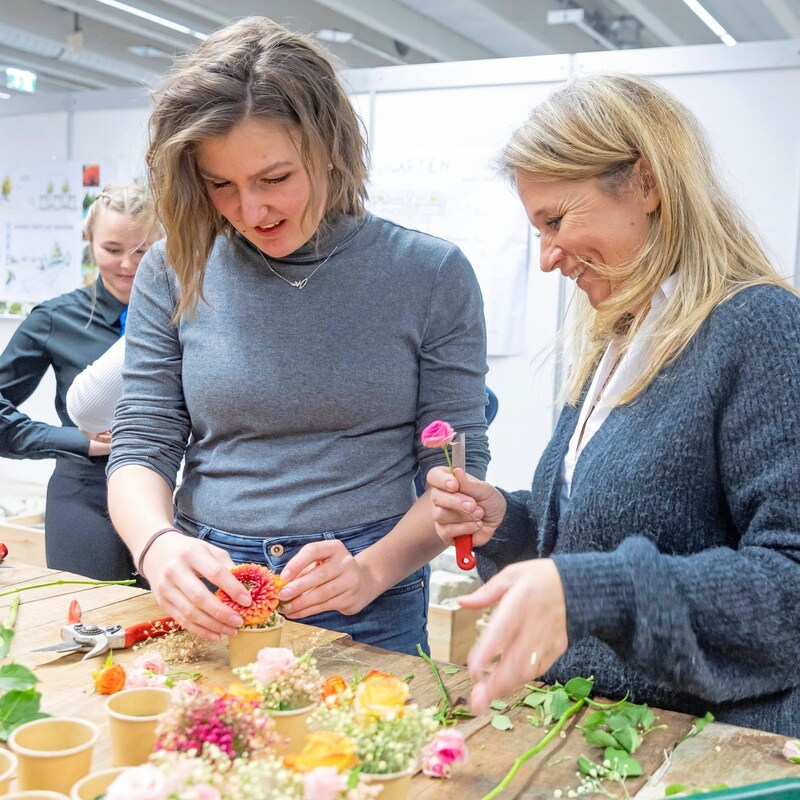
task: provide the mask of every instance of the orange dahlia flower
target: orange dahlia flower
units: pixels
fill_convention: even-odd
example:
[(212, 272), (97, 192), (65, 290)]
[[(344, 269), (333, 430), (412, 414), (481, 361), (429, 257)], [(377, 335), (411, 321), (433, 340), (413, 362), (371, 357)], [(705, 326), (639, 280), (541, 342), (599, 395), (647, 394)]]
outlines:
[(242, 606), (221, 589), (217, 590), (216, 595), (220, 600), (231, 608), (242, 617), (244, 625), (259, 625), (269, 620), (278, 604), (278, 591), (275, 574), (265, 566), (251, 563), (236, 566), (230, 571), (248, 591), (253, 603), (248, 607)]

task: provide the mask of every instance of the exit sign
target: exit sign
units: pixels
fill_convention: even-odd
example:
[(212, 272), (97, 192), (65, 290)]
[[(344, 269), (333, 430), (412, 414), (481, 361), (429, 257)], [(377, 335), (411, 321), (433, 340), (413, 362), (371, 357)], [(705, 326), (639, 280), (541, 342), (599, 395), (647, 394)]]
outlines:
[(4, 70), (5, 76), (5, 87), (17, 91), (31, 93), (35, 92), (36, 82), (37, 77), (35, 72), (9, 67)]

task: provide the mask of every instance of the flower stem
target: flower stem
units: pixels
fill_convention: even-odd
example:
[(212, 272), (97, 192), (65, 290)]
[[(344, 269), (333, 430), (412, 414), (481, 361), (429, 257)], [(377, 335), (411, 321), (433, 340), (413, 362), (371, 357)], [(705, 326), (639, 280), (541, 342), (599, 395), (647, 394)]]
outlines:
[(585, 697), (577, 701), (565, 711), (547, 734), (533, 747), (517, 758), (503, 780), (492, 790), (480, 800), (491, 800), (501, 794), (509, 785), (519, 770), (523, 763), (543, 750), (547, 745), (563, 727), (567, 720), (581, 709), (585, 702)]
[(437, 666), (430, 656), (426, 654), (418, 642), (417, 649), (419, 654), (429, 665), (436, 681), (443, 705), (443, 711), (445, 720), (450, 711), (450, 699), (445, 688)]
[(26, 590), (63, 585), (74, 585), (74, 584), (99, 586), (108, 585), (130, 585), (135, 583), (135, 579), (105, 581), (85, 579), (87, 580), (70, 580), (61, 579), (7, 590), (0, 593), (0, 597), (18, 593)]
[(13, 631), (16, 620), (18, 607), (20, 602), (19, 596), (16, 596), (12, 601), (7, 615), (2, 624), (3, 627)]
[(449, 452), (449, 447), (446, 443), (442, 448), (444, 452), (451, 474), (454, 474), (454, 469), (451, 458)]

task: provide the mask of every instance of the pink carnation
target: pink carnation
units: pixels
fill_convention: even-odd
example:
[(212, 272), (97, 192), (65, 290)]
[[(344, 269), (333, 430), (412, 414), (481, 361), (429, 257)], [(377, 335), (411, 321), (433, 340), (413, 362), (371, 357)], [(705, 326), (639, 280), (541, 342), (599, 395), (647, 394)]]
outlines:
[(425, 747), (423, 751), (423, 772), (432, 777), (449, 777), (452, 770), (452, 765), (458, 762), (466, 761), (468, 753), (464, 738), (460, 731), (451, 728), (438, 731), (433, 738)]
[(167, 794), (164, 775), (158, 768), (151, 764), (146, 764), (126, 770), (107, 788), (105, 795), (106, 800), (166, 800)]
[(444, 447), (449, 444), (454, 440), (456, 433), (450, 424), (441, 420), (437, 420), (429, 424), (421, 433), (421, 442), (424, 447), (431, 448), (435, 448)]
[(173, 687), (171, 697), (174, 700), (186, 697), (197, 697), (200, 693), (200, 689), (192, 680), (184, 679), (177, 682)]
[(347, 788), (347, 781), (345, 776), (341, 775), (335, 767), (321, 766), (303, 774), (303, 780), (304, 792), (303, 796), (304, 800), (337, 800), (341, 797), (341, 793)]
[(159, 652), (154, 652), (149, 654), (138, 657), (131, 666), (132, 669), (139, 670), (148, 671), (155, 674), (163, 675), (168, 672), (168, 665)]
[(290, 649), (282, 648), (271, 648), (267, 647), (259, 651), (256, 662), (252, 666), (252, 672), (255, 679), (263, 685), (267, 685), (288, 674), (297, 664), (298, 660)]

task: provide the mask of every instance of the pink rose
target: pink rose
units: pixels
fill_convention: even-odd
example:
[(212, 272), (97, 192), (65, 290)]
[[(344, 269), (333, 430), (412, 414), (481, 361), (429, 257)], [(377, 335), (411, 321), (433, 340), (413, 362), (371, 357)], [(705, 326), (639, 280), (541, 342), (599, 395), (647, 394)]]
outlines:
[(423, 750), (423, 772), (432, 777), (449, 777), (451, 773), (453, 764), (467, 759), (468, 753), (464, 738), (460, 731), (450, 728), (439, 730)]
[(341, 797), (341, 793), (347, 788), (347, 779), (334, 767), (321, 766), (303, 774), (304, 800), (337, 800)]
[(422, 431), (421, 438), (421, 442), (424, 447), (431, 448), (436, 448), (443, 447), (450, 444), (455, 437), (456, 433), (450, 424), (440, 420), (431, 423)]
[(105, 800), (166, 800), (167, 796), (165, 785), (165, 777), (160, 770), (151, 764), (146, 764), (125, 770), (107, 789), (105, 795)]
[(127, 689), (144, 687), (149, 685), (148, 680), (149, 682), (150, 675), (145, 671), (132, 668), (126, 671), (126, 678), (124, 688)]
[(161, 675), (166, 674), (168, 670), (168, 666), (160, 653), (156, 651), (147, 655), (143, 655), (137, 658), (132, 664), (132, 668), (136, 670), (142, 670)]
[(298, 661), (291, 650), (284, 648), (271, 648), (267, 647), (259, 651), (256, 662), (252, 666), (253, 676), (263, 685), (267, 685), (286, 675), (294, 668)]
[(450, 778), (452, 772), (452, 768), (450, 764), (446, 762), (434, 753), (433, 755), (423, 755), (423, 773), (431, 777), (438, 778)]
[(800, 740), (788, 740), (786, 743), (782, 751), (783, 756), (788, 760), (796, 764), (800, 764)]

